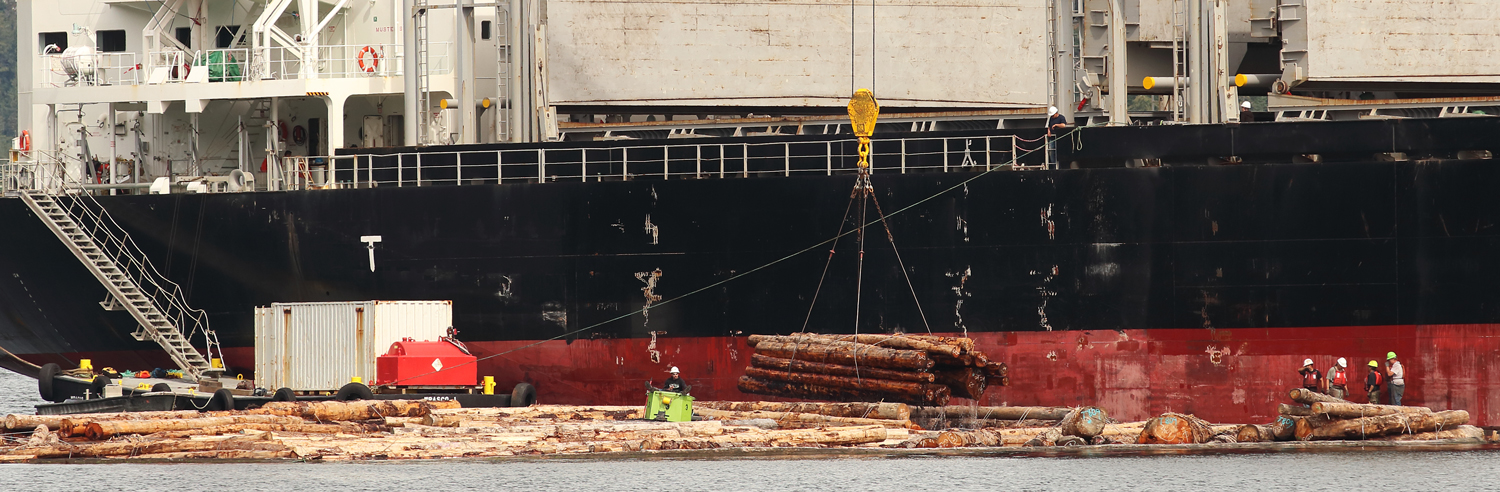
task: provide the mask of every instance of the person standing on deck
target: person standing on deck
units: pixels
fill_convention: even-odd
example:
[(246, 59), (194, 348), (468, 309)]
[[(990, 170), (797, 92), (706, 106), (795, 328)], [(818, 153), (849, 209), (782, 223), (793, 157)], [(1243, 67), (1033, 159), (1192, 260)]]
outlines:
[(1056, 164), (1058, 159), (1056, 144), (1056, 139), (1068, 125), (1068, 121), (1066, 117), (1059, 112), (1058, 108), (1054, 106), (1049, 106), (1048, 113), (1046, 139), (1046, 154), (1045, 158), (1048, 165)]
[(1345, 358), (1339, 358), (1334, 366), (1332, 366), (1327, 374), (1326, 380), (1328, 389), (1327, 394), (1336, 398), (1345, 399), (1348, 393), (1347, 388), (1347, 362)]
[(1304, 366), (1297, 372), (1303, 377), (1303, 387), (1314, 392), (1321, 392), (1323, 376), (1321, 372), (1314, 367), (1314, 361), (1309, 358), (1304, 360)]
[(1241, 105), (1239, 120), (1241, 122), (1254, 122), (1255, 120), (1254, 112), (1252, 110), (1252, 105), (1250, 101), (1244, 101)]
[(1389, 382), (1389, 394), (1390, 404), (1398, 406), (1402, 405), (1402, 399), (1404, 395), (1405, 386), (1404, 375), (1404, 369), (1398, 360), (1395, 352), (1388, 352), (1387, 357), (1387, 375)]
[(1380, 397), (1381, 385), (1383, 379), (1377, 361), (1371, 360), (1368, 365), (1369, 371), (1365, 388), (1368, 394), (1370, 404), (1380, 404)]

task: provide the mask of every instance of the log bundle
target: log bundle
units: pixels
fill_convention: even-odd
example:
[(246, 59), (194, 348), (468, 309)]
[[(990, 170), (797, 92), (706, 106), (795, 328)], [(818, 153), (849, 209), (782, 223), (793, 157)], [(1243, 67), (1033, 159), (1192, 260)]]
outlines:
[(1279, 420), (1270, 426), (1276, 440), (1427, 440), (1483, 438), (1482, 431), (1475, 437), (1467, 412), (1462, 410), (1435, 412), (1428, 407), (1363, 404), (1351, 402), (1303, 388), (1295, 388), (1288, 393), (1289, 398), (1301, 405), (1283, 404), (1278, 405)]
[(951, 397), (979, 399), (991, 383), (1005, 385), (1008, 375), (1005, 364), (991, 362), (985, 354), (977, 350), (972, 339), (913, 335), (826, 335), (798, 333), (788, 336), (752, 335), (747, 340), (754, 350), (750, 365), (737, 385), (741, 392), (810, 400), (851, 401), (885, 401), (927, 406), (945, 406)]

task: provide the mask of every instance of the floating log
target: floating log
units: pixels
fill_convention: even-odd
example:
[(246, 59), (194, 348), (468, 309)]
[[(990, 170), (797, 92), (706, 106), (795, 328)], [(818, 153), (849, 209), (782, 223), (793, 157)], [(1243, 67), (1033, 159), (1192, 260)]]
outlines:
[(433, 409), (423, 419), (423, 425), (449, 427), (456, 427), (460, 425), (474, 425), (482, 423), (493, 426), (500, 422), (538, 418), (565, 421), (642, 419), (642, 408), (638, 406), (572, 406), (548, 405), (528, 407)]
[(674, 439), (648, 439), (643, 442), (642, 447), (649, 450), (687, 449), (709, 449), (731, 447), (740, 447), (753, 444), (766, 445), (851, 445), (885, 441), (887, 436), (886, 428), (878, 426), (857, 426), (822, 429), (800, 429), (764, 431), (760, 430), (743, 432), (710, 437), (701, 437)]
[(1142, 421), (1138, 422), (1134, 422), (1107, 424), (1100, 434), (1095, 438), (1102, 438), (1108, 442), (1115, 443), (1123, 443), (1134, 444), (1138, 442), (1140, 435), (1144, 428), (1146, 422)]
[(1141, 444), (1190, 444), (1207, 442), (1213, 435), (1210, 424), (1194, 416), (1175, 413), (1167, 413), (1147, 421), (1137, 442)]
[(332, 421), (366, 420), (389, 417), (425, 417), (431, 410), (460, 408), (458, 401), (393, 400), (360, 400), (356, 401), (288, 402), (268, 402), (259, 409), (241, 413), (293, 416), (300, 416), (309, 420)]
[(3, 454), (29, 454), (43, 459), (50, 458), (106, 457), (146, 454), (206, 451), (242, 450), (261, 451), (279, 451), (288, 449), (287, 445), (261, 440), (248, 441), (230, 440), (160, 440), (145, 442), (119, 441), (75, 445), (66, 443), (45, 447), (5, 450)]
[(1031, 447), (1042, 446), (1053, 446), (1058, 444), (1058, 441), (1065, 437), (1059, 428), (1053, 427), (1042, 429), (1038, 432), (1030, 439), (1023, 443), (1023, 446)]
[(1437, 440), (1468, 439), (1484, 440), (1484, 429), (1470, 425), (1462, 425), (1457, 428), (1413, 434), (1400, 434), (1375, 438), (1370, 440), (1389, 441), (1414, 441)]
[(973, 367), (952, 367), (938, 366), (932, 371), (936, 378), (936, 382), (949, 387), (953, 396), (978, 400), (983, 394), (987, 385), (987, 374), (981, 369)]
[(943, 405), (947, 403), (951, 393), (947, 387), (934, 385), (931, 395), (917, 395), (898, 393), (887, 393), (869, 390), (859, 390), (825, 386), (807, 383), (798, 383), (768, 380), (749, 376), (742, 376), (737, 383), (737, 389), (746, 393), (771, 395), (801, 399), (866, 401), (873, 399), (919, 405)]
[(1072, 407), (1022, 407), (1000, 406), (973, 406), (955, 405), (953, 406), (929, 407), (914, 409), (911, 414), (915, 418), (985, 419), (1008, 420), (1034, 419), (1039, 420), (1060, 420), (1072, 411)]
[(270, 460), (292, 458), (296, 454), (290, 449), (283, 449), (279, 450), (224, 450), (143, 454), (125, 457), (132, 460), (202, 460), (206, 459), (225, 460)]
[(1238, 427), (1234, 434), (1236, 442), (1269, 442), (1275, 440), (1273, 433), (1267, 426), (1246, 424)]
[(1422, 414), (1434, 413), (1430, 408), (1426, 407), (1381, 405), (1343, 402), (1339, 403), (1329, 402), (1319, 402), (1313, 404), (1310, 410), (1318, 414), (1325, 414), (1331, 417), (1347, 419), (1403, 413)]
[(1295, 429), (1297, 417), (1291, 417), (1282, 415), (1266, 427), (1271, 433), (1273, 440), (1278, 441), (1289, 441), (1295, 439)]
[(925, 352), (918, 351), (890, 349), (848, 342), (832, 342), (815, 344), (773, 340), (763, 340), (755, 345), (755, 353), (780, 358), (851, 366), (914, 370), (929, 370), (935, 365)]
[(911, 428), (911, 422), (906, 420), (894, 420), (828, 416), (819, 414), (764, 411), (750, 411), (750, 412), (695, 408), (695, 413), (704, 417), (722, 420), (743, 420), (763, 418), (775, 420), (779, 423), (820, 424), (841, 424), (845, 426), (862, 426), (877, 425), (885, 427)]
[(721, 401), (696, 401), (693, 405), (695, 410), (710, 409), (745, 412), (758, 411), (808, 413), (837, 417), (847, 417), (894, 420), (911, 420), (911, 410), (908, 405), (901, 403), (830, 403), (804, 402), (743, 402)]
[(302, 418), (271, 415), (242, 415), (227, 417), (209, 417), (181, 419), (129, 420), (95, 422), (88, 424), (87, 437), (92, 440), (104, 440), (116, 435), (127, 434), (147, 434), (170, 431), (177, 431), (245, 423), (294, 424), (303, 424)]
[(1294, 388), (1289, 393), (1291, 399), (1299, 403), (1310, 405), (1319, 402), (1346, 403), (1348, 401), (1303, 388)]
[(58, 431), (65, 436), (85, 437), (88, 424), (97, 421), (135, 420), (176, 419), (183, 418), (198, 418), (206, 415), (194, 410), (178, 411), (126, 412), (79, 414), (66, 415)]
[(924, 351), (933, 354), (943, 354), (953, 357), (959, 356), (963, 351), (958, 347), (951, 345), (934, 343), (903, 335), (864, 334), (860, 335), (827, 335), (803, 333), (793, 333), (791, 337), (821, 338), (839, 341), (852, 342), (872, 345), (889, 348)]
[(1404, 413), (1354, 419), (1334, 421), (1314, 430), (1309, 437), (1312, 440), (1357, 440), (1396, 434), (1412, 434), (1445, 430), (1469, 423), (1468, 412), (1461, 410), (1424, 414), (1412, 414)]
[(1278, 415), (1303, 417), (1313, 415), (1313, 410), (1309, 407), (1301, 405), (1291, 405), (1283, 403), (1278, 405)]
[(797, 360), (754, 354), (751, 360), (751, 366), (782, 371), (880, 379), (932, 383), (935, 379), (932, 373), (901, 370), (884, 369), (875, 367), (861, 367)]
[(45, 426), (51, 431), (56, 431), (61, 429), (63, 420), (67, 419), (69, 415), (39, 415), (7, 414), (3, 420), (3, 425), (6, 430), (17, 431), (29, 431), (39, 426)]
[(1066, 435), (1090, 439), (1102, 433), (1109, 421), (1105, 411), (1097, 407), (1080, 407), (1075, 409), (1062, 419), (1059, 423), (1062, 433)]
[(1308, 440), (1313, 433), (1315, 429), (1322, 427), (1334, 421), (1334, 420), (1323, 414), (1316, 414), (1306, 417), (1299, 417), (1295, 418), (1294, 433), (1295, 440)]
[(180, 438), (194, 436), (209, 436), (243, 432), (247, 430), (269, 432), (289, 432), (311, 434), (359, 434), (385, 432), (389, 432), (390, 428), (384, 425), (341, 422), (332, 424), (309, 424), (305, 423), (289, 424), (257, 423), (246, 423), (232, 424), (176, 431), (152, 433), (151, 437), (168, 438)]

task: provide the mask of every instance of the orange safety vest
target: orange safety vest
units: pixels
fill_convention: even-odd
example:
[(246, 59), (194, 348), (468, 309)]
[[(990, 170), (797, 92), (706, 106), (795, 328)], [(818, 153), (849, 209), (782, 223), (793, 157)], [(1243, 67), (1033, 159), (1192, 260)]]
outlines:
[(1315, 369), (1313, 369), (1308, 371), (1304, 372), (1304, 387), (1310, 388), (1314, 388), (1318, 386), (1318, 381), (1321, 374)]
[(1333, 374), (1330, 384), (1334, 386), (1347, 386), (1347, 379), (1345, 371), (1341, 369), (1335, 368)]

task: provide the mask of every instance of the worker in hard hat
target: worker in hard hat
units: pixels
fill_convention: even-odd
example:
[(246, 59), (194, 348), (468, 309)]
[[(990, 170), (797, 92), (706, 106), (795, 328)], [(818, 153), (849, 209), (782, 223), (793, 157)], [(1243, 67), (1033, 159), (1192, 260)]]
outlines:
[(1314, 392), (1322, 392), (1322, 384), (1323, 376), (1321, 372), (1314, 367), (1314, 361), (1310, 358), (1304, 359), (1304, 366), (1297, 372), (1302, 376), (1303, 382), (1303, 387)]
[(1369, 398), (1369, 404), (1380, 404), (1380, 395), (1383, 382), (1383, 377), (1379, 365), (1376, 361), (1372, 360), (1368, 362), (1369, 372), (1367, 376), (1366, 388)]
[(1394, 352), (1388, 352), (1386, 366), (1386, 375), (1389, 381), (1388, 386), (1390, 404), (1400, 406), (1404, 395), (1405, 388), (1404, 369)]
[(1337, 361), (1330, 369), (1326, 375), (1327, 394), (1337, 398), (1344, 399), (1347, 395), (1347, 363), (1346, 359), (1341, 357)]
[(1047, 126), (1049, 135), (1056, 135), (1069, 124), (1067, 118), (1061, 114), (1056, 106), (1050, 106), (1048, 109), (1048, 117)]
[(670, 376), (664, 383), (662, 389), (673, 392), (681, 393), (685, 393), (687, 388), (688, 388), (684, 380), (680, 378), (680, 372), (678, 368), (676, 366), (671, 367), (669, 372)]
[(1243, 123), (1248, 122), (1254, 122), (1255, 120), (1254, 112), (1252, 110), (1252, 105), (1250, 101), (1243, 101), (1241, 105), (1239, 121)]

